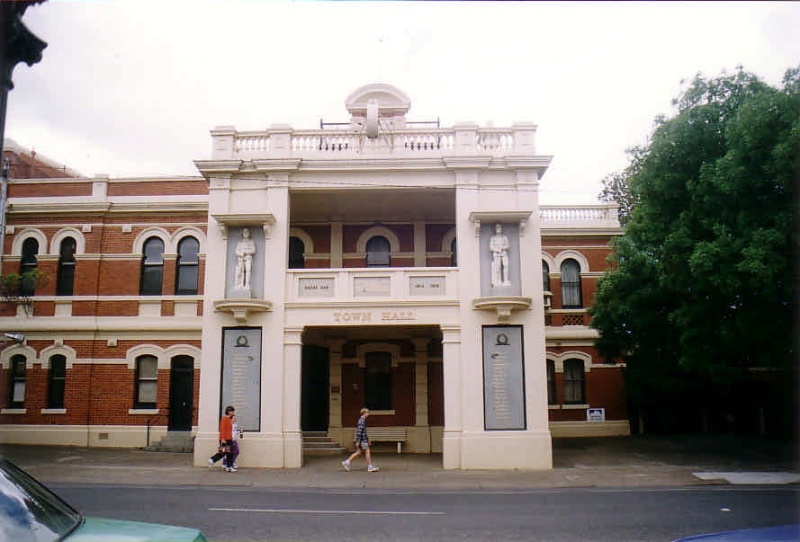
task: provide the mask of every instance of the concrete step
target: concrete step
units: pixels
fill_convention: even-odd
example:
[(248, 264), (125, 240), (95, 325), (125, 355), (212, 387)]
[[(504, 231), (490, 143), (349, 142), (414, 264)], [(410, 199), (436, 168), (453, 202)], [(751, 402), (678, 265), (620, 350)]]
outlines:
[(333, 441), (324, 431), (307, 431), (303, 433), (303, 449), (304, 455), (315, 456), (329, 456), (342, 455), (346, 450), (337, 443)]
[(145, 451), (172, 452), (179, 453), (193, 453), (194, 449), (194, 438), (189, 431), (171, 431), (159, 440), (153, 442), (144, 448)]

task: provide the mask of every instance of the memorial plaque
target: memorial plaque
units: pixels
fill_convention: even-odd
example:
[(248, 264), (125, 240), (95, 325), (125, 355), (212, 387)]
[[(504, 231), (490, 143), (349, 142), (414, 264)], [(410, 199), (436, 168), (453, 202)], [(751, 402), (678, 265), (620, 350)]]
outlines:
[(486, 430), (525, 430), (526, 424), (522, 332), (522, 326), (483, 326), (484, 425)]
[(335, 293), (334, 282), (334, 278), (300, 278), (299, 283), (299, 297), (333, 297)]
[(229, 328), (223, 330), (223, 354), (220, 417), (224, 411), (225, 406), (231, 405), (235, 406), (238, 423), (246, 431), (260, 431), (260, 395), (261, 355), (261, 328)]
[(356, 277), (354, 280), (354, 294), (356, 297), (377, 296), (389, 296), (391, 292), (391, 283), (389, 277)]
[(410, 295), (443, 295), (445, 291), (445, 278), (442, 276), (416, 276), (409, 278), (409, 291)]

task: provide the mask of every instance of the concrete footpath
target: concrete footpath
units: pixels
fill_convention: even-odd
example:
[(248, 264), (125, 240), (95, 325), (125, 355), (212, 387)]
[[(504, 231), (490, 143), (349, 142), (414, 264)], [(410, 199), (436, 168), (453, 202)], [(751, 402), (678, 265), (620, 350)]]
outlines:
[(634, 436), (609, 438), (553, 439), (554, 469), (547, 471), (443, 470), (441, 454), (401, 454), (382, 448), (373, 455), (380, 472), (368, 474), (362, 457), (354, 461), (352, 472), (344, 472), (341, 465), (344, 456), (307, 456), (301, 469), (259, 469), (242, 467), (235, 473), (228, 473), (218, 466), (213, 468), (192, 466), (192, 454), (153, 452), (133, 449), (0, 445), (0, 453), (45, 483), (103, 484), (149, 486), (166, 485), (196, 486), (346, 489), (351, 488), (453, 490), (483, 489), (520, 490), (543, 488), (595, 487), (604, 488), (691, 486), (713, 484), (800, 484), (800, 460), (796, 445), (741, 436), (691, 436), (669, 437)]

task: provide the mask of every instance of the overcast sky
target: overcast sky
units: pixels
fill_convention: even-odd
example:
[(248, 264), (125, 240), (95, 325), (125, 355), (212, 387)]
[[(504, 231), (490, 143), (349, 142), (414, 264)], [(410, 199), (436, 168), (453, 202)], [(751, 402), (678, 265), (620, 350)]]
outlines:
[(608, 2), (290, 2), (243, 0), (166, 0), (50, 1), (29, 8), (23, 19), (30, 29), (49, 44), (40, 64), (16, 66), (7, 112), (6, 136), (86, 176), (106, 174), (116, 177), (198, 175), (192, 160), (210, 157), (210, 128), (231, 124), (240, 130), (258, 130), (282, 122), (299, 129), (317, 128), (320, 121), (348, 121), (343, 100), (363, 83), (384, 82), (397, 86), (411, 98), (410, 120), (439, 119), (445, 127), (464, 120), (506, 127), (519, 120), (538, 123), (538, 152), (555, 157), (542, 182), (542, 203), (595, 203), (602, 177), (627, 165), (625, 149), (645, 142), (655, 115), (672, 113), (671, 101), (681, 90), (681, 81), (701, 72), (711, 77), (741, 65), (777, 86), (787, 68), (800, 65), (800, 3), (788, 2)]

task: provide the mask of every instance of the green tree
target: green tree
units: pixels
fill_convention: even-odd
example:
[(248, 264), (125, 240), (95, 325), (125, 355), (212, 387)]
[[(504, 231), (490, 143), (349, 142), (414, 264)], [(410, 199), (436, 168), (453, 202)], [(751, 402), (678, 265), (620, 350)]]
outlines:
[(717, 427), (755, 417), (756, 406), (784, 409), (793, 417), (794, 398), (786, 397), (783, 406), (766, 404), (776, 398), (760, 397), (750, 369), (765, 368), (791, 371), (797, 365), (796, 312), (797, 308), (798, 208), (797, 180), (800, 169), (800, 68), (788, 70), (781, 89), (772, 87), (738, 67), (735, 73), (708, 79), (698, 74), (674, 102), (677, 111), (670, 119), (658, 118), (648, 146), (633, 150), (630, 165), (621, 173), (608, 176), (606, 197), (612, 197), (614, 185), (631, 202), (624, 235), (617, 242), (611, 270), (600, 282), (591, 312), (593, 325), (601, 334), (597, 348), (609, 359), (626, 359), (629, 396), (634, 410), (669, 412), (660, 425), (665, 429), (689, 428), (702, 422), (694, 413), (703, 412), (722, 421)]

